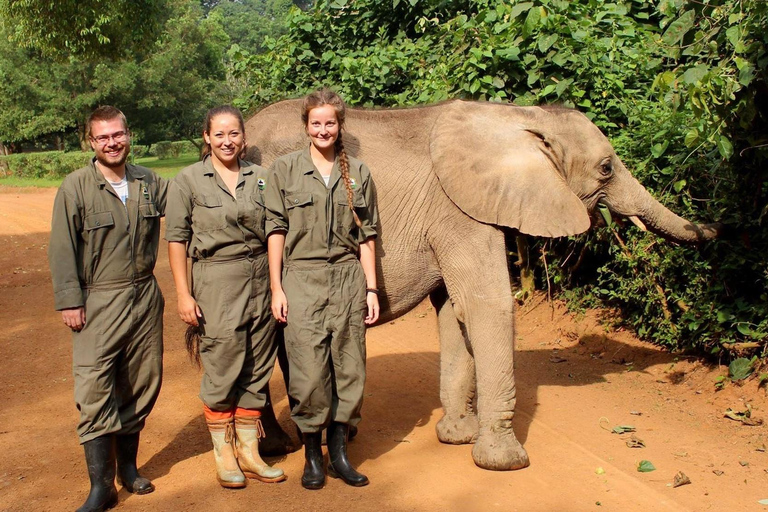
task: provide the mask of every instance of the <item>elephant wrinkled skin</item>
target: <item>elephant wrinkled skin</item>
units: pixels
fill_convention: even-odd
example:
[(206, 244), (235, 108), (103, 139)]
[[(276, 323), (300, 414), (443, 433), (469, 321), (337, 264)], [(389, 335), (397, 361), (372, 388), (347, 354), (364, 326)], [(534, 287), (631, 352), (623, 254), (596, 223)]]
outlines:
[[(447, 443), (475, 443), (472, 453), (476, 465), (493, 470), (519, 469), (529, 465), (528, 455), (510, 428), (516, 401), (514, 370), (514, 306), (508, 271), (503, 228), (511, 228), (530, 235), (550, 237), (570, 236), (586, 231), (598, 202), (672, 241), (697, 242), (716, 237), (720, 225), (698, 225), (681, 218), (662, 206), (632, 177), (600, 130), (579, 112), (563, 108), (527, 107), (457, 100), (419, 108), (380, 110), (348, 109), (343, 140), (348, 151), (369, 165), (376, 185), (381, 224), (377, 252), (382, 311), (380, 323), (402, 315), (429, 295), (438, 313), (441, 369), (440, 397), (445, 412), (436, 429), (440, 440)], [(300, 120), (301, 99), (274, 104), (258, 112), (246, 124), (247, 141), (252, 148), (248, 158), (267, 166), (277, 157), (308, 144)]]

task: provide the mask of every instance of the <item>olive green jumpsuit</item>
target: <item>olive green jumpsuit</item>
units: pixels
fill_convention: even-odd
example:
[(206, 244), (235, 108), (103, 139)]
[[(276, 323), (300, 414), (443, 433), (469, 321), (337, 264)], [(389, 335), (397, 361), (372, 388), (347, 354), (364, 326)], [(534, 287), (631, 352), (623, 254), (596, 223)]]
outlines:
[(313, 164), (308, 148), (283, 156), (273, 163), (266, 188), (267, 234), (284, 231), (286, 236), (283, 260), (282, 285), (288, 304), (288, 315), (284, 333), (290, 371), (289, 394), (298, 402), (292, 410), (292, 418), (303, 433), (319, 432), (332, 421), (353, 425), (359, 424), (365, 378), (365, 317), (367, 313), (366, 280), (358, 255), (360, 243), (377, 236), (378, 215), (375, 200), (375, 192), (369, 169), (359, 160), (348, 158), (352, 183), (354, 208), (363, 226), (358, 228), (349, 209), (347, 191), (339, 170), (338, 158), (333, 167), (328, 187)]
[(274, 339), (274, 321), (270, 309), (271, 299), (264, 227), (265, 218), (263, 194), (267, 170), (243, 160), (234, 198), (213, 167), (210, 156), (186, 168), (175, 177), (170, 185), (166, 218), (166, 241), (188, 243), (188, 255), (192, 260), (192, 294), (202, 311), (200, 355), (204, 371), (199, 398), (212, 410), (225, 412), (237, 407), (248, 409), (262, 409), (267, 401), (263, 389), (271, 377), (276, 355)]
[(158, 396), (162, 379), (162, 341), (164, 300), (153, 274), (159, 241), (160, 219), (165, 209), (167, 182), (148, 169), (128, 164), (125, 169), (129, 193), (125, 206), (93, 162), (89, 165), (74, 172), (64, 179), (54, 202), (50, 243), (48, 252), (54, 292), (56, 310), (85, 307), (86, 323), (82, 330), (73, 334), (73, 368), (75, 399), (80, 415), (78, 434), (81, 443), (109, 434), (129, 435), (140, 431)]

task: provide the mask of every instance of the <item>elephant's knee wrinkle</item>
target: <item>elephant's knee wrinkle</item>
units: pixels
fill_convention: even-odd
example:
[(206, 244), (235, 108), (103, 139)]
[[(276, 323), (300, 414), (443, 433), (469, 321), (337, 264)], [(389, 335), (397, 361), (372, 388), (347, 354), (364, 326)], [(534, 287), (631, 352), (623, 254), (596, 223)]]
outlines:
[(463, 307), (457, 302), (452, 302), (453, 309), (456, 320), (462, 324), (466, 323), (465, 322), (465, 311)]

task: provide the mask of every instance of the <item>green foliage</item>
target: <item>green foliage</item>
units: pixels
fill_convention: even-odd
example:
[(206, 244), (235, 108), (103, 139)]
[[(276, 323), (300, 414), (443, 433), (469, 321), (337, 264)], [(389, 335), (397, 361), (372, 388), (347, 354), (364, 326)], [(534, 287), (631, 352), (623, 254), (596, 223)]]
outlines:
[(150, 154), (157, 157), (160, 160), (164, 160), (173, 158), (177, 158), (181, 155), (186, 154), (199, 154), (202, 141), (203, 140), (199, 139), (193, 143), (192, 141), (162, 141), (158, 142), (154, 145), (153, 150)]
[[(722, 1), (676, 0), (610, 2), (601, 0), (508, 2), (500, 0), (453, 1), (435, 0), (320, 0), (310, 12), (290, 12), (288, 34), (265, 42), (270, 52), (255, 56), (240, 48), (230, 50), (231, 74), (248, 89), (236, 102), (248, 110), (325, 85), (335, 87), (351, 105), (404, 106), (460, 97), (524, 105), (558, 103), (581, 110), (607, 134), (627, 167), (666, 207), (695, 222), (725, 221), (731, 235), (699, 247), (677, 247), (604, 215), (604, 226), (570, 239), (531, 241), (532, 253), (549, 260), (550, 280), (576, 306), (610, 306), (623, 312), (619, 322), (633, 327), (641, 337), (673, 349), (694, 348), (714, 353), (740, 341), (754, 342), (764, 350), (768, 331), (768, 197), (766, 78), (768, 31), (768, 2), (753, 0)], [(547, 286), (539, 267), (540, 286)]]
[(651, 472), (656, 470), (655, 466), (650, 461), (646, 460), (643, 460), (638, 463), (637, 467), (637, 471), (640, 472)]
[(35, 178), (49, 179), (62, 178), (71, 172), (88, 164), (93, 155), (89, 153), (79, 152), (71, 152), (53, 151), (51, 152), (14, 154), (0, 157), (0, 177)]
[(14, 42), (24, 47), (33, 49), (47, 55), (63, 58), (73, 55), (97, 58), (106, 54), (111, 56), (120, 55), (126, 50), (151, 40), (160, 25), (160, 21), (169, 1), (163, 0), (102, 0), (80, 1), (20, 0), (0, 0), (0, 21), (8, 30)]
[(729, 378), (733, 381), (743, 380), (749, 377), (753, 373), (755, 365), (758, 361), (756, 356), (750, 359), (746, 358), (737, 358), (732, 361), (729, 366)]

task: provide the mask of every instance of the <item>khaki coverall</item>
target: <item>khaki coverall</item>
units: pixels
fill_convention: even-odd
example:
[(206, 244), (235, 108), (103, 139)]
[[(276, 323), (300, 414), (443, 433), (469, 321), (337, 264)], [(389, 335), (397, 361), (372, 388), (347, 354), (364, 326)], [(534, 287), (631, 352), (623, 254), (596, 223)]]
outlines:
[(363, 226), (357, 227), (348, 205), (347, 191), (336, 161), (333, 167), (328, 187), (316, 169), (308, 148), (282, 157), (273, 164), (266, 188), (267, 233), (286, 231), (282, 284), (288, 303), (288, 316), (284, 334), (290, 369), (289, 394), (298, 401), (292, 412), (292, 417), (303, 433), (319, 432), (332, 421), (354, 425), (359, 424), (365, 378), (365, 318), (367, 311), (365, 276), (358, 258), (359, 243), (377, 236), (378, 215), (375, 200), (375, 192), (368, 168), (359, 160), (348, 158), (353, 191), (353, 204)]
[(92, 161), (90, 165), (72, 173), (64, 179), (55, 199), (49, 248), (49, 260), (57, 310), (85, 306), (86, 323), (82, 330), (73, 334), (73, 366), (75, 401), (80, 414), (78, 433), (81, 443), (109, 434), (129, 435), (140, 431), (158, 396), (162, 378), (162, 343), (164, 299), (153, 275), (160, 233), (160, 219), (165, 209), (167, 182), (148, 169), (128, 164), (126, 169), (129, 193), (125, 206)]
[(235, 407), (260, 410), (266, 405), (266, 395), (262, 391), (270, 379), (275, 362), (274, 321), (270, 311), (271, 299), (264, 227), (264, 202), (262, 197), (267, 172), (264, 168), (241, 160), (241, 173), (233, 197), (208, 158), (183, 169), (170, 184), (166, 221), (166, 239), (170, 242), (188, 242), (188, 255), (192, 260), (192, 294), (202, 311), (200, 355), (204, 370), (199, 398), (214, 411), (228, 411)]

